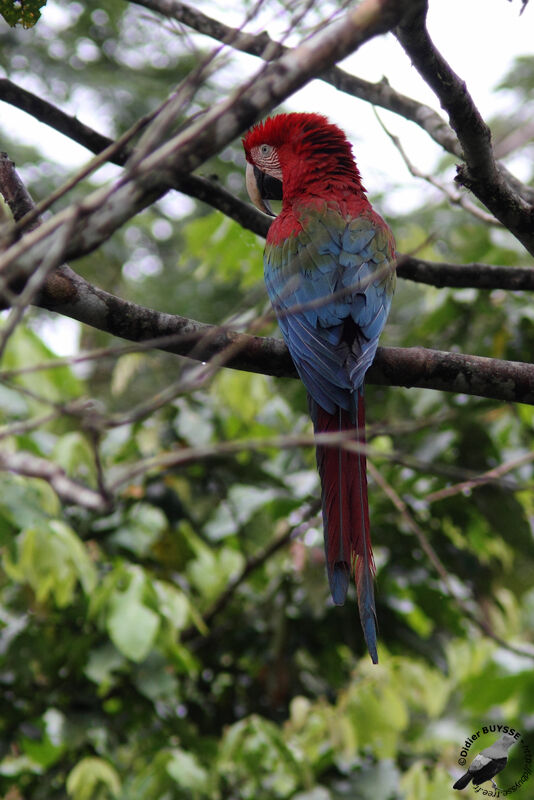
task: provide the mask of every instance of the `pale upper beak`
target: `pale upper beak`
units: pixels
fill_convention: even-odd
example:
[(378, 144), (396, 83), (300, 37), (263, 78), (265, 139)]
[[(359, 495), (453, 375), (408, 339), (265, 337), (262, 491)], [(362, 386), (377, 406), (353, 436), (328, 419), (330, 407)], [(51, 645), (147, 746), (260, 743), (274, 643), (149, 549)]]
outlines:
[(258, 169), (248, 162), (247, 161), (246, 170), (246, 188), (251, 201), (259, 210), (271, 216), (275, 216), (268, 204), (264, 199), (261, 194), (256, 171)]

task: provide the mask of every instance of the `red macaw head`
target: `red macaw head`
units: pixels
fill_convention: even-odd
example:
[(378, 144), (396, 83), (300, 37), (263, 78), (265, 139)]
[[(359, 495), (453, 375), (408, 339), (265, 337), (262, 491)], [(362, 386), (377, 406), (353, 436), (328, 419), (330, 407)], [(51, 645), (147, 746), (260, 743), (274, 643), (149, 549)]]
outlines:
[(353, 158), (351, 146), (342, 130), (321, 115), (313, 113), (288, 113), (269, 118), (253, 127), (242, 140), (247, 161), (246, 184), (250, 199), (262, 211), (272, 215), (268, 200), (285, 200), (295, 196), (314, 192), (314, 187), (324, 187), (325, 180), (337, 179), (352, 184), (354, 190), (364, 191), (360, 181), (360, 176)]

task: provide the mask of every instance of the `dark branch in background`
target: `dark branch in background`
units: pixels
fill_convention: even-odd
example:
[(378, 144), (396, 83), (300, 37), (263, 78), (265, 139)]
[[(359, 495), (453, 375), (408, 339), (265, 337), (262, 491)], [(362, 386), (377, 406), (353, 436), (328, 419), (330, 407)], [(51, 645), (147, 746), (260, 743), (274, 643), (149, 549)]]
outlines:
[[(461, 155), (461, 148), (454, 133), (443, 119), (430, 107), (395, 91), (385, 79), (375, 84), (355, 76), (335, 66), (315, 76), (316, 78), (330, 84), (340, 91), (398, 114), (418, 125), (429, 134), (431, 138), (448, 152), (457, 156)], [(200, 33), (240, 51), (269, 61), (291, 51), (290, 48), (271, 39), (267, 32), (256, 34), (246, 33), (228, 26), (177, 0), (129, 0), (133, 3), (175, 20)]]
[[(433, 262), (407, 255), (400, 254), (397, 273), (400, 278), (438, 287), (445, 287), (534, 291), (534, 270), (527, 268), (519, 268), (490, 265), (479, 263), (456, 265), (443, 262)], [(272, 219), (238, 198), (214, 182), (195, 175), (182, 174), (177, 177), (175, 183), (176, 189), (212, 206), (237, 222), (260, 236), (265, 237), (270, 226)], [(24, 186), (18, 178), (13, 183), (13, 165), (6, 154), (0, 154), (0, 190), (11, 209), (15, 220), (19, 220), (33, 209), (33, 204), (20, 205), (22, 194), (17, 196), (17, 185)], [(53, 303), (53, 290), (65, 285), (61, 280), (50, 283), (47, 303)], [(58, 302), (63, 298), (61, 292), (58, 296)], [(112, 144), (112, 140), (106, 140), (108, 146)], [(0, 308), (7, 306), (0, 302)]]
[(438, 287), (446, 287), (488, 289), (504, 289), (512, 291), (534, 291), (534, 269), (528, 268), (500, 266), (477, 263), (458, 265), (429, 261), (408, 255), (400, 255), (397, 273), (402, 278)]
[[(430, 262), (401, 254), (397, 271), (398, 277), (439, 287), (462, 287), (532, 291), (534, 287), (534, 271), (528, 268), (501, 267), (477, 263), (459, 266), (445, 263)], [(197, 175), (175, 172), (173, 184), (175, 189), (208, 204), (236, 221), (241, 225), (259, 235), (265, 237), (272, 220), (213, 181)], [(47, 121), (53, 127), (96, 154), (112, 146), (114, 142), (38, 97), (3, 79), (0, 83), (0, 97), (27, 111), (42, 121)], [(16, 200), (9, 188), (10, 172), (3, 171), (0, 190), (11, 207)], [(126, 146), (118, 152), (113, 153), (108, 160), (123, 167), (132, 150)], [(15, 212), (12, 206), (13, 217), (18, 220), (26, 213)], [(0, 170), (8, 158), (5, 154), (0, 156)], [(24, 104), (18, 96), (20, 92), (27, 99)], [(4, 93), (7, 85), (10, 93)], [(53, 111), (47, 117), (48, 109)], [(34, 207), (28, 206), (27, 211)]]
[[(462, 147), (455, 133), (442, 117), (430, 107), (395, 91), (389, 84), (386, 78), (376, 83), (368, 82), (334, 66), (315, 77), (330, 84), (342, 92), (393, 112), (418, 125), (438, 144), (445, 150), (455, 156), (462, 157)], [(284, 53), (290, 49), (269, 38), (268, 33), (256, 34), (249, 34), (230, 27), (177, 0), (129, 0), (164, 16), (170, 17), (200, 33), (206, 35), (243, 52), (263, 58), (271, 59), (274, 53)], [(528, 202), (534, 202), (534, 190), (523, 184), (509, 172), (504, 165), (499, 165), (499, 170), (512, 188)]]
[[(394, 91), (385, 79), (377, 83), (371, 83), (350, 74), (334, 66), (318, 77), (343, 92), (396, 113), (413, 122), (426, 131), (433, 140), (451, 154), (462, 157), (462, 148), (453, 130), (432, 108)], [(170, 0), (131, 0), (138, 4), (183, 23), (195, 30), (219, 41), (229, 43), (234, 48), (253, 55), (272, 58), (274, 54), (287, 52), (288, 48), (270, 39), (267, 33), (257, 35), (244, 33), (236, 29), (231, 28), (184, 4)], [(0, 99), (21, 109), (95, 153), (99, 153), (112, 144), (111, 140), (39, 97), (6, 79), (0, 79)], [(522, 184), (508, 172), (502, 164), (499, 169), (512, 188), (529, 202), (534, 202), (534, 190)], [(176, 188), (202, 200), (202, 187), (195, 183), (195, 176), (192, 176), (187, 188), (181, 186), (182, 178), (177, 176)], [(123, 166), (131, 153), (125, 148), (109, 157), (112, 163)], [(509, 152), (514, 142), (509, 142), (503, 153)]]
[[(522, 4), (522, 9), (521, 7), (520, 15), (522, 14), (526, 7), (529, 1), (530, 0), (521, 0)], [(511, 2), (512, 2), (512, 0), (508, 0)]]
[(405, 17), (397, 30), (397, 37), (420, 74), (437, 95), (443, 108), (447, 111), (451, 125), (457, 135), (462, 148), (465, 164), (458, 166), (457, 181), (475, 194), (478, 198), (516, 237), (530, 253), (534, 256), (534, 208), (531, 197), (527, 200), (518, 189), (520, 185), (518, 181), (511, 183), (509, 174), (495, 160), (492, 147), (490, 130), (482, 118), (463, 82), (454, 72), (435, 47), (426, 28), (426, 10), (417, 9)]
[[(230, 357), (222, 363), (236, 368), (276, 375), (295, 376), (294, 369), (283, 342), (243, 334), (142, 308), (93, 287), (65, 266), (50, 276), (39, 302), (43, 306), (124, 338), (140, 342), (172, 334), (177, 336), (177, 343), (164, 349), (204, 361), (228, 352)], [(180, 146), (185, 150), (184, 162), (188, 165), (214, 151), (232, 138), (244, 117), (248, 117), (261, 107), (266, 108), (286, 92), (305, 82), (305, 75), (312, 75), (309, 42), (300, 51), (304, 65), (290, 54), (280, 63), (267, 67), (254, 89), (245, 89), (239, 98), (223, 105), (217, 113), (227, 116), (233, 109), (234, 115), (219, 136), (220, 141), (214, 142), (218, 130), (216, 113), (210, 114), (176, 137), (147, 159), (140, 173), (135, 175), (139, 184), (130, 189), (130, 182), (119, 182), (118, 187), (95, 193), (73, 211), (75, 220), (98, 213), (103, 225), (107, 225), (106, 211), (116, 214), (112, 227), (118, 227), (126, 217), (118, 194), (123, 191), (130, 203), (130, 209), (147, 202), (159, 191), (161, 174), (176, 173), (177, 154)], [(534, 366), (418, 349), (410, 350), (381, 348), (369, 376), (370, 382), (458, 391), (503, 400), (534, 403)], [(319, 38), (317, 46), (321, 63), (334, 57), (333, 48), (335, 43), (337, 57), (341, 55), (339, 37), (332, 37), (331, 30), (327, 39)], [(357, 26), (353, 32), (356, 42), (384, 29), (382, 18), (379, 24), (375, 18), (365, 34)], [(369, 2), (358, 7), (374, 14), (382, 14), (386, 3)], [(97, 224), (95, 236), (99, 241), (83, 247), (83, 233), (79, 249), (84, 253), (104, 239)], [(42, 250), (47, 240), (36, 230), (24, 239), (33, 238)], [(424, 262), (411, 262), (412, 274), (425, 268)], [(64, 225), (63, 212), (54, 219), (56, 227)], [(352, 23), (362, 18), (355, 11)], [(42, 226), (50, 231), (53, 221)]]
[[(109, 145), (110, 141), (90, 127), (80, 122), (77, 118), (66, 114), (52, 104), (15, 84), (7, 78), (0, 78), (0, 100), (10, 104), (24, 111), (43, 123), (85, 146), (94, 153), (99, 152)], [(113, 162), (122, 165), (126, 161), (125, 157), (118, 156)]]

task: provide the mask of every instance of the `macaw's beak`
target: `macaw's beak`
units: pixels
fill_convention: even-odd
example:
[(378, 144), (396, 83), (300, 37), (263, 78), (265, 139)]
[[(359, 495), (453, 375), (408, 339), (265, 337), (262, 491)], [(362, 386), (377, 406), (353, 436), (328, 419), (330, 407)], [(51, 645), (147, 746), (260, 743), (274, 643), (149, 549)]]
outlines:
[(246, 187), (250, 198), (254, 205), (261, 211), (275, 217), (268, 200), (282, 200), (282, 182), (278, 179), (271, 176), (263, 172), (257, 167), (247, 162), (246, 171)]

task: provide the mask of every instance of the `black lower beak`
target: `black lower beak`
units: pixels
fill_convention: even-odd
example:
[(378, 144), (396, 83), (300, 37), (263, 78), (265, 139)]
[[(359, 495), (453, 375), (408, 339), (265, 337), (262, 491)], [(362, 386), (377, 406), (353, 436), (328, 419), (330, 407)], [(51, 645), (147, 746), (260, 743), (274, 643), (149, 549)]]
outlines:
[(254, 174), (260, 194), (263, 200), (282, 200), (283, 196), (282, 189), (282, 181), (267, 174), (261, 171), (258, 167), (254, 166)]
[(276, 200), (281, 201), (283, 197), (282, 186), (282, 181), (267, 174), (261, 171), (258, 167), (254, 166), (254, 175), (259, 192), (264, 204), (268, 211), (273, 216), (275, 216), (268, 201), (271, 200)]
[(268, 200), (282, 200), (282, 182), (279, 180), (263, 172), (257, 167), (248, 162), (246, 169), (246, 187), (250, 198), (254, 204), (259, 210), (272, 216), (276, 216), (269, 204)]

